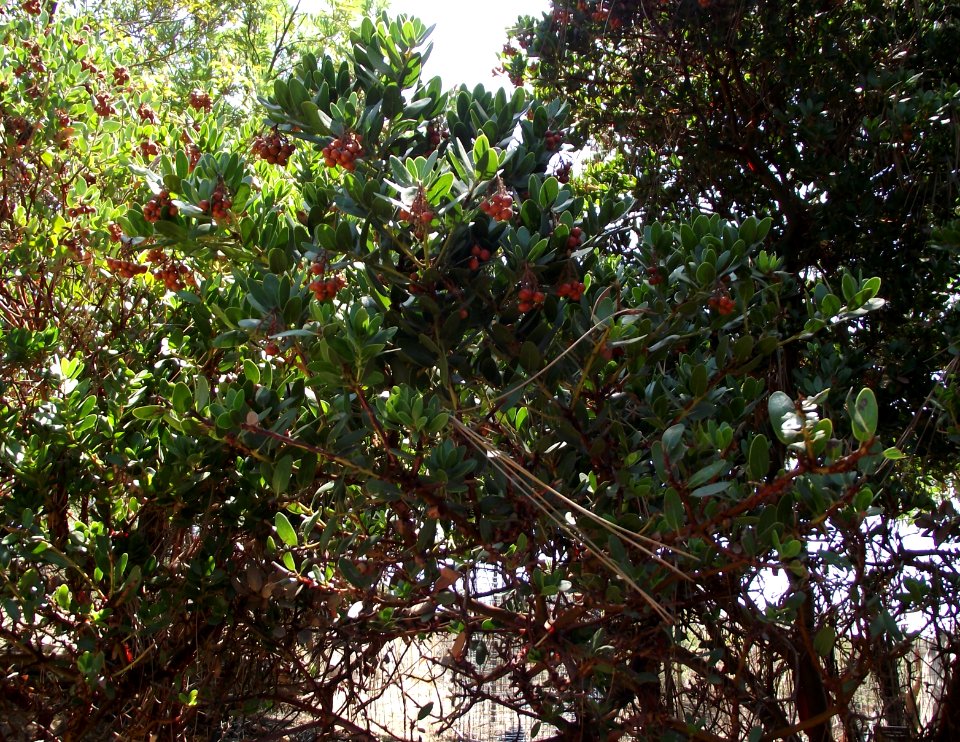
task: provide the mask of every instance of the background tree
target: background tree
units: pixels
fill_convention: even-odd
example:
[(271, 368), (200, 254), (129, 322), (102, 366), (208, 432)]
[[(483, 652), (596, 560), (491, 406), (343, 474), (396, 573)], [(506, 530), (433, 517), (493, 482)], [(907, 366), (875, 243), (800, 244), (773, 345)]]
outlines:
[[(777, 248), (793, 276), (820, 275), (837, 288), (841, 269), (881, 277), (888, 306), (865, 320), (851, 339), (844, 328), (820, 349), (825, 382), (863, 375), (877, 392), (888, 434), (898, 436), (924, 461), (923, 472), (943, 478), (954, 474), (955, 446), (936, 424), (937, 410), (930, 400), (935, 381), (954, 377), (958, 326), (952, 298), (958, 279), (956, 240), (940, 231), (958, 217), (957, 139), (960, 72), (952, 56), (960, 40), (960, 5), (874, 0), (862, 2), (778, 2), (559, 0), (542, 20), (522, 19), (514, 36), (522, 49), (508, 47), (504, 62), (515, 78), (529, 77), (540, 95), (568, 100), (575, 114), (576, 141), (594, 141), (603, 153), (614, 149), (622, 158), (612, 170), (629, 173), (640, 210), (650, 219), (706, 209), (731, 220), (754, 214), (771, 216)], [(799, 392), (814, 394), (818, 379), (787, 357), (788, 376)]]
[(308, 49), (338, 55), (343, 52), (348, 41), (347, 29), (358, 20), (385, 7), (384, 0), (353, 0), (313, 4), (310, 12), (301, 10), (303, 3), (283, 0), (260, 0), (253, 2), (196, 3), (177, 0), (145, 0), (141, 2), (90, 2), (75, 0), (60, 11), (84, 16), (117, 41), (131, 44), (142, 76), (149, 79), (170, 100), (183, 99), (196, 87), (248, 113), (276, 75), (287, 73), (299, 54)]
[(788, 351), (775, 359), (767, 374), (806, 395), (862, 376), (877, 393), (886, 431), (916, 456), (885, 481), (881, 497), (888, 518), (911, 514), (929, 534), (957, 528), (952, 504), (928, 497), (932, 489), (948, 489), (955, 480), (957, 321), (953, 297), (957, 284), (957, 196), (958, 66), (949, 59), (960, 36), (960, 8), (954, 3), (856, 2), (858, 3), (679, 2), (555, 2), (543, 19), (521, 19), (514, 36), (521, 49), (505, 48), (504, 64), (516, 81), (528, 77), (540, 95), (570, 100), (579, 140), (619, 153), (610, 165), (588, 170), (588, 180), (629, 184), (647, 216), (679, 215), (704, 209), (734, 220), (757, 212), (774, 218), (773, 234), (787, 271), (801, 281), (817, 275), (838, 288), (843, 269), (881, 277), (887, 307), (859, 323), (855, 333), (841, 328), (808, 350), (818, 359), (813, 365)]
[[(855, 696), (913, 647), (902, 617), (913, 611), (947, 632), (955, 618), (956, 577), (946, 556), (905, 549), (878, 514), (878, 468), (901, 455), (878, 438), (879, 406), (869, 387), (791, 399), (765, 371), (775, 354), (791, 348), (807, 369), (821, 369), (823, 356), (806, 339), (879, 310), (878, 280), (845, 274), (838, 296), (814, 275), (801, 282), (768, 247), (772, 218), (728, 222), (715, 215), (646, 224), (630, 216), (630, 200), (611, 192), (578, 192), (550, 174), (568, 112), (564, 105), (476, 89), (448, 92), (421, 76), (426, 28), (413, 18), (361, 23), (342, 62), (307, 53), (264, 101), (269, 129), (234, 128), (222, 102), (200, 93), (182, 110), (152, 110), (119, 50), (73, 19), (52, 19), (29, 2), (4, 18), (3, 127), (2, 398), (0, 402), (0, 594), (1, 732), (50, 739), (171, 736), (215, 738), (233, 721), (261, 724), (277, 737), (308, 730), (368, 739), (376, 728), (367, 713), (398, 647), (412, 644), (466, 690), (448, 705), (424, 706), (419, 714), (446, 729), (483, 698), (554, 728), (557, 739), (772, 739), (831, 734), (831, 719), (853, 731), (867, 714)], [(777, 602), (758, 602), (759, 584), (775, 573), (791, 574)]]

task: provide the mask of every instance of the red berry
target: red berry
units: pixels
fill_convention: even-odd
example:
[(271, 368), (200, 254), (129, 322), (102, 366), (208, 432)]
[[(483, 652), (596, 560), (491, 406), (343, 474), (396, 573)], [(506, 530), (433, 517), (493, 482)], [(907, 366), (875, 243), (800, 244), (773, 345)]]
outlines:
[(212, 107), (212, 101), (208, 93), (195, 88), (189, 95), (189, 105), (196, 110), (207, 112), (211, 111)]

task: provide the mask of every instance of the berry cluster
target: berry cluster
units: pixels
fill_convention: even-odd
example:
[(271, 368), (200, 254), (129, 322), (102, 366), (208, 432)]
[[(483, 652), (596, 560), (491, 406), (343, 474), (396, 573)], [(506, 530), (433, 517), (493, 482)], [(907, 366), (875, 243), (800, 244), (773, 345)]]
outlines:
[(195, 88), (189, 95), (189, 105), (196, 110), (200, 111), (209, 112), (212, 110), (212, 101), (208, 93)]
[(659, 266), (652, 265), (647, 267), (648, 283), (651, 285), (657, 285), (663, 282), (664, 278), (661, 270)]
[(479, 245), (474, 245), (471, 249), (471, 257), (468, 262), (469, 268), (474, 271), (478, 270), (482, 264), (490, 260), (492, 251)]
[(125, 67), (121, 66), (113, 69), (114, 86), (121, 87), (130, 81), (130, 76), (128, 71)]
[(518, 292), (518, 300), (519, 298), (518, 310), (522, 313), (527, 313), (540, 306), (544, 303), (546, 297), (544, 293), (539, 290), (529, 286), (522, 286)]
[(208, 213), (218, 222), (228, 221), (230, 218), (230, 210), (232, 206), (232, 200), (229, 198), (224, 184), (219, 182), (212, 194), (210, 199), (202, 199), (197, 205), (204, 213)]
[(196, 279), (185, 265), (168, 257), (160, 248), (154, 248), (149, 251), (146, 257), (146, 261), (156, 266), (152, 274), (155, 279), (162, 282), (168, 291), (179, 291), (188, 286), (196, 287)]
[(545, 145), (547, 150), (551, 151), (555, 151), (559, 150), (563, 142), (563, 133), (558, 131), (549, 130), (545, 132)]
[(31, 15), (40, 15), (42, 11), (40, 0), (25, 0), (20, 4), (23, 11)]
[(168, 190), (163, 190), (148, 201), (143, 207), (143, 215), (147, 222), (154, 223), (158, 221), (165, 216), (175, 217), (178, 212), (178, 207), (172, 204)]
[(122, 229), (120, 225), (116, 223), (111, 222), (107, 227), (109, 235), (110, 241), (115, 243), (119, 243), (122, 238)]
[(42, 51), (40, 47), (36, 42), (24, 41), (21, 47), (28, 52), (29, 60), (29, 67), (25, 64), (20, 64), (15, 68), (14, 73), (17, 77), (25, 76), (30, 68), (39, 75), (45, 74), (48, 70), (42, 60)]
[(193, 275), (186, 266), (181, 263), (170, 262), (170, 264), (153, 272), (154, 278), (162, 282), (167, 290), (172, 291), (179, 291), (188, 286), (196, 287), (196, 281)]
[(89, 245), (90, 230), (83, 228), (75, 229), (74, 235), (63, 237), (61, 243), (70, 253), (74, 259), (83, 263), (88, 264), (92, 261), (92, 256), (89, 252), (85, 253), (83, 249)]
[(185, 146), (185, 151), (188, 161), (188, 168), (191, 173), (201, 158), (202, 153), (199, 147), (195, 144), (191, 142)]
[(724, 293), (723, 295), (716, 295), (711, 297), (708, 301), (708, 306), (718, 314), (724, 316), (732, 314), (736, 307), (734, 300)]
[(89, 73), (99, 79), (103, 79), (103, 74), (95, 64), (87, 59), (85, 58), (81, 60), (81, 69)]
[(130, 278), (147, 272), (147, 266), (128, 261), (108, 257), (106, 260), (107, 267), (110, 272), (123, 278)]
[(270, 164), (276, 164), (282, 167), (286, 165), (295, 148), (286, 136), (273, 129), (268, 135), (256, 135), (251, 150), (253, 154), (265, 160)]
[(424, 190), (420, 188), (414, 200), (409, 209), (401, 208), (398, 213), (398, 219), (412, 225), (416, 233), (422, 237), (428, 227), (436, 217), (436, 215), (426, 198)]
[(437, 148), (441, 144), (443, 136), (439, 125), (435, 121), (430, 121), (427, 126), (426, 134), (430, 149), (431, 152)]
[(71, 126), (65, 126), (58, 130), (55, 135), (55, 140), (61, 150), (69, 149), (73, 143), (75, 131), (75, 128)]
[(500, 190), (489, 198), (481, 202), (479, 206), (482, 211), (492, 218), (498, 221), (508, 221), (512, 219), (514, 215), (513, 208), (513, 200), (511, 196), (506, 193), (501, 186)]
[(107, 117), (116, 114), (116, 108), (113, 106), (111, 96), (107, 93), (97, 93), (93, 95), (95, 113), (96, 112), (100, 117)]
[(139, 144), (139, 149), (145, 160), (156, 156), (159, 152), (159, 148), (156, 142), (150, 139), (146, 139)]
[(561, 184), (568, 184), (572, 170), (572, 160), (563, 159), (555, 165), (553, 174)]
[(411, 295), (426, 294), (431, 294), (436, 292), (436, 284), (432, 282), (421, 281), (421, 277), (418, 273), (414, 272), (409, 274), (409, 278), (410, 282), (408, 286), (407, 290)]
[[(180, 140), (184, 147), (184, 151), (188, 160), (188, 169), (191, 173), (202, 156), (202, 153), (198, 145), (196, 145), (190, 133), (185, 129), (180, 136)], [(199, 127), (195, 125), (195, 129)]]
[(567, 249), (572, 251), (581, 245), (583, 241), (583, 231), (580, 227), (574, 226), (570, 231), (566, 245)]
[(85, 215), (91, 215), (96, 213), (96, 209), (94, 207), (87, 204), (81, 204), (76, 207), (72, 207), (67, 210), (67, 215), (71, 218), (76, 218)]
[(363, 154), (361, 135), (349, 132), (331, 142), (323, 148), (322, 152), (326, 167), (333, 168), (339, 166), (348, 171), (354, 171), (356, 167), (355, 161)]
[(142, 104), (137, 108), (137, 113), (141, 121), (152, 124), (157, 124), (156, 112), (149, 106), (146, 104)]
[(567, 298), (573, 301), (579, 301), (585, 290), (585, 286), (583, 282), (575, 281), (571, 281), (559, 285), (557, 288), (557, 295), (562, 298)]
[(346, 287), (346, 282), (341, 276), (337, 275), (325, 280), (318, 278), (310, 282), (308, 287), (317, 301), (321, 302), (333, 299), (341, 288)]
[(15, 146), (20, 147), (26, 147), (33, 139), (37, 129), (30, 121), (23, 117), (18, 116), (6, 118), (3, 122), (4, 132), (14, 139)]

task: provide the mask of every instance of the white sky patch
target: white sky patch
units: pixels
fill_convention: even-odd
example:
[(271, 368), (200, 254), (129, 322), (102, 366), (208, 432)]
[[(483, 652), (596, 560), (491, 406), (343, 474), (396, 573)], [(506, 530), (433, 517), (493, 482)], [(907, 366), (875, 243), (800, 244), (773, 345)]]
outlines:
[(430, 38), (434, 47), (425, 69), (425, 77), (441, 76), (445, 89), (464, 83), (471, 88), (480, 83), (490, 89), (505, 88), (509, 90), (513, 87), (504, 75), (494, 75), (492, 70), (499, 65), (498, 54), (507, 39), (506, 29), (514, 25), (518, 16), (527, 15), (538, 17), (548, 9), (549, 0), (487, 0), (479, 5), (448, 0), (392, 0), (389, 11), (391, 15), (405, 14), (418, 16), (427, 26), (436, 25)]

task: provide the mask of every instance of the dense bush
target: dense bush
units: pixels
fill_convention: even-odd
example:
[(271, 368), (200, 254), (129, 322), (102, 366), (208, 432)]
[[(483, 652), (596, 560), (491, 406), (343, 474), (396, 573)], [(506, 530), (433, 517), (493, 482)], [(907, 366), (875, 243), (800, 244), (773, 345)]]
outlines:
[[(836, 285), (790, 274), (767, 244), (772, 219), (707, 217), (638, 225), (629, 200), (607, 192), (580, 192), (555, 178), (557, 136), (569, 123), (566, 105), (478, 89), (447, 92), (421, 75), (426, 28), (414, 19), (362, 23), (342, 63), (307, 53), (263, 102), (268, 124), (237, 129), (220, 115), (224, 104), (198, 89), (182, 110), (153, 111), (151, 93), (126, 76), (123, 51), (103, 44), (77, 20), (51, 19), (28, 4), (4, 18), (3, 119), (0, 291), (3, 352), (0, 465), (4, 536), (0, 549), (4, 734), (27, 728), (32, 738), (214, 737), (230, 720), (299, 712), (291, 727), (364, 737), (364, 689), (391, 643), (450, 639), (436, 657), (471, 693), (455, 708), (421, 710), (446, 725), (486, 696), (555, 727), (563, 738), (777, 738), (854, 720), (853, 691), (907, 650), (900, 614), (909, 609), (933, 615), (953, 583), (909, 577), (882, 549), (878, 470), (901, 455), (877, 439), (877, 399), (856, 379), (791, 400), (773, 361), (787, 348), (812, 375), (829, 376), (813, 338), (881, 307), (879, 280), (844, 273)], [(757, 601), (758, 584), (778, 572), (789, 575), (776, 602)], [(820, 616), (812, 607), (840, 595)]]

